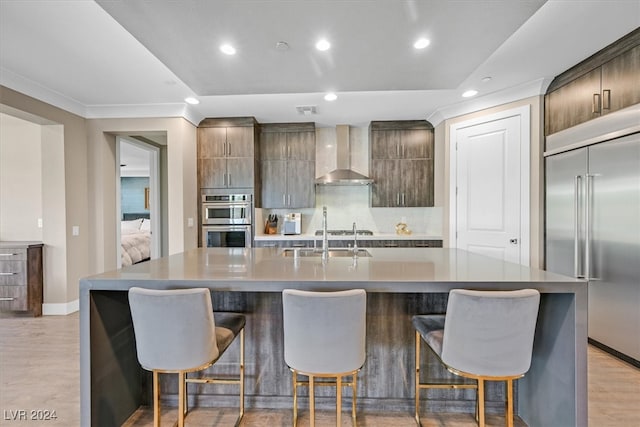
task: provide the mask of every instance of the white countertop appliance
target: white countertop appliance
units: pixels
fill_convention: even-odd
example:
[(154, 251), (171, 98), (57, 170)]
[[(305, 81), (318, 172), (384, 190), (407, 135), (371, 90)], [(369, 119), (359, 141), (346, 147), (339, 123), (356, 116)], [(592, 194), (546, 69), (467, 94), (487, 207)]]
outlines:
[(301, 234), (301, 213), (286, 213), (282, 228), (282, 233), (285, 235), (294, 235)]

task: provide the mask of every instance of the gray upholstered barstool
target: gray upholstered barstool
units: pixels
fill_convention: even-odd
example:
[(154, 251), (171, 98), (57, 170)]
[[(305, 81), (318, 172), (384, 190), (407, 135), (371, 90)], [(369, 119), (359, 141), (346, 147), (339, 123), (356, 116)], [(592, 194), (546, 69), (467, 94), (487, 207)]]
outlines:
[[(134, 287), (129, 290), (129, 299), (134, 329), (138, 360), (143, 368), (153, 372), (153, 388), (154, 426), (160, 426), (160, 414), (158, 373), (177, 373), (179, 378), (178, 383), (178, 426), (182, 427), (187, 410), (186, 406), (187, 398), (185, 382), (236, 384), (240, 386), (240, 408), (236, 425), (238, 425), (244, 413), (244, 337), (245, 315), (230, 313), (213, 313), (210, 291), (204, 288), (173, 290), (153, 290)], [(205, 370), (219, 359), (238, 334), (240, 335), (240, 363), (238, 379), (195, 378), (186, 378), (186, 373)]]
[(506, 381), (507, 388), (506, 409), (506, 426), (513, 426), (513, 380), (520, 378), (529, 370), (540, 297), (539, 292), (533, 289), (527, 289), (512, 291), (479, 291), (456, 289), (450, 291), (446, 315), (415, 315), (412, 320), (415, 330), (415, 420), (420, 426), (419, 409), (421, 388), (457, 388), (461, 385), (419, 383), (420, 341), (424, 340), (448, 370), (457, 375), (475, 380), (478, 384), (464, 385), (462, 387), (477, 388), (477, 419), (480, 427), (485, 426), (484, 405), (484, 381)]
[[(293, 425), (297, 424), (297, 386), (309, 384), (310, 425), (314, 427), (315, 419), (314, 385), (336, 385), (336, 403), (337, 425), (341, 426), (341, 399), (343, 386), (352, 386), (352, 417), (354, 426), (356, 421), (356, 406), (357, 374), (365, 361), (366, 317), (366, 294), (364, 290), (358, 289), (334, 292), (315, 292), (286, 289), (283, 294), (284, 348), (284, 358), (293, 375)], [(315, 377), (336, 378), (336, 382), (315, 382)], [(307, 375), (310, 381), (298, 381), (298, 374)], [(353, 381), (345, 383), (341, 382), (343, 376), (351, 376)]]

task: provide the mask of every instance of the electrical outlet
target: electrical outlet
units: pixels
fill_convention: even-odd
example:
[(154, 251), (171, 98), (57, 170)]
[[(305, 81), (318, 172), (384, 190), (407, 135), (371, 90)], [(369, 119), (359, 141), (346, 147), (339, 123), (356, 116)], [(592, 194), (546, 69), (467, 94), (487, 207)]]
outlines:
[(43, 220), (42, 218), (38, 218), (37, 221), (37, 227), (39, 228), (43, 228)]
[(79, 226), (72, 226), (72, 235), (75, 236), (79, 236)]
[(193, 227), (194, 225), (194, 219), (192, 218), (188, 218), (187, 221), (187, 226), (189, 227)]

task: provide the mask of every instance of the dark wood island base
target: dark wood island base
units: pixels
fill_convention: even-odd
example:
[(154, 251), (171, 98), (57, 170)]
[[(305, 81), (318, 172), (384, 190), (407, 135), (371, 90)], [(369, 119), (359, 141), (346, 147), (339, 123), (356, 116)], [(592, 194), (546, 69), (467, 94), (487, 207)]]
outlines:
[[(453, 288), (496, 289), (537, 288), (542, 294), (531, 371), (516, 384), (516, 414), (529, 425), (586, 425), (586, 283), (573, 279), (456, 250), (442, 249), (371, 249), (372, 258), (319, 260), (313, 258), (298, 260), (283, 258), (279, 249), (197, 249), (141, 265), (81, 280), (81, 425), (120, 425), (142, 405), (147, 405), (151, 398), (151, 377), (138, 365), (127, 296), (128, 287), (135, 286), (158, 288), (207, 287), (212, 290), (214, 310), (240, 312), (246, 314), (246, 408), (292, 408), (291, 375), (283, 359), (281, 290), (287, 288), (322, 290), (361, 288), (367, 289), (367, 359), (358, 379), (358, 411), (393, 412), (413, 412), (414, 399), (414, 356), (412, 314), (445, 313), (448, 290)], [(474, 412), (476, 393), (472, 390), (438, 390), (429, 393), (422, 405), (422, 410), (440, 412)], [(233, 407), (238, 406), (234, 388), (193, 386), (189, 388), (190, 406)], [(504, 404), (502, 383), (490, 383), (487, 392), (487, 412), (503, 413)], [(220, 375), (235, 373), (238, 348), (233, 344), (226, 355), (210, 370)], [(449, 377), (427, 351), (422, 351), (422, 374), (431, 379)], [(163, 403), (177, 405), (177, 383), (173, 377), (161, 378)], [(317, 408), (332, 408), (335, 403), (335, 389), (319, 388), (316, 395)], [(350, 405), (350, 392), (345, 392), (344, 404)], [(300, 397), (301, 407), (306, 407), (306, 399)]]

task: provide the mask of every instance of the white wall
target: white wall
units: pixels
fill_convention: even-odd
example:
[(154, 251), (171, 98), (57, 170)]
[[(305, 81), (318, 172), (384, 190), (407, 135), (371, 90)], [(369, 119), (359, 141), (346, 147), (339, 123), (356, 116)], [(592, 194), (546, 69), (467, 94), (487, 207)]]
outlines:
[(38, 219), (43, 217), (42, 210), (42, 155), (41, 126), (37, 124), (0, 112), (0, 240), (21, 240), (42, 241), (42, 228), (38, 228)]

